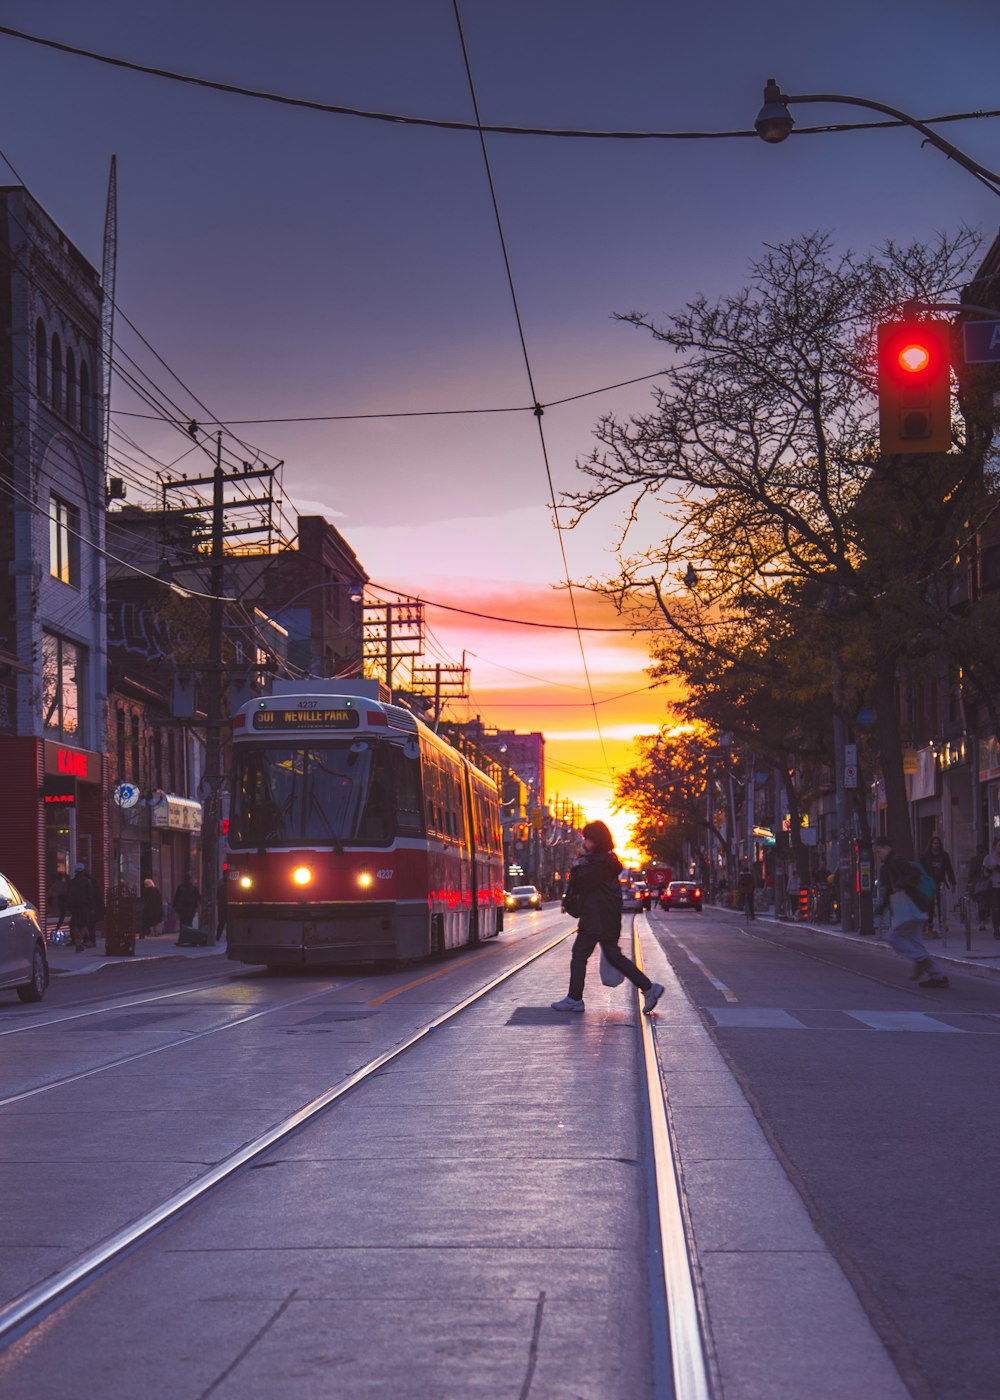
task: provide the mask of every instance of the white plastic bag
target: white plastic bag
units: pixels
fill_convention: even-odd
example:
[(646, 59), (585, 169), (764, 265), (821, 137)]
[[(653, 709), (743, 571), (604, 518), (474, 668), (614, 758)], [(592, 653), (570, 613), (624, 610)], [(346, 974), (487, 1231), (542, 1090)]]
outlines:
[(612, 987), (620, 985), (624, 980), (624, 973), (610, 963), (602, 949), (600, 955), (600, 979), (605, 986)]

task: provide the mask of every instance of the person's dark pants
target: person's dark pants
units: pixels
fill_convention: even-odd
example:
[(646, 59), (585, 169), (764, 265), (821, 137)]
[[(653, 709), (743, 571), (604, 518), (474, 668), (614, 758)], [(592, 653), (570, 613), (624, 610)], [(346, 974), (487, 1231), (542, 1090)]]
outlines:
[(571, 955), (569, 997), (575, 1000), (582, 1000), (588, 960), (599, 944), (608, 961), (622, 972), (626, 978), (643, 991), (649, 990), (653, 983), (620, 950), (618, 944), (619, 933), (601, 934), (579, 930), (574, 942)]
[(741, 894), (741, 907), (745, 909), (750, 920), (755, 920), (755, 898), (753, 890)]

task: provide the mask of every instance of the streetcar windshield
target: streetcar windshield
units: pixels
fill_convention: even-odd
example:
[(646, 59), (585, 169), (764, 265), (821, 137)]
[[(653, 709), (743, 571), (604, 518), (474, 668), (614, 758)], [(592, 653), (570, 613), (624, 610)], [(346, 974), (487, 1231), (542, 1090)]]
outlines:
[(230, 846), (243, 847), (305, 843), (340, 847), (345, 843), (388, 844), (395, 834), (415, 834), (421, 830), (418, 765), (394, 745), (333, 741), (281, 746), (242, 746), (237, 749), (230, 818)]

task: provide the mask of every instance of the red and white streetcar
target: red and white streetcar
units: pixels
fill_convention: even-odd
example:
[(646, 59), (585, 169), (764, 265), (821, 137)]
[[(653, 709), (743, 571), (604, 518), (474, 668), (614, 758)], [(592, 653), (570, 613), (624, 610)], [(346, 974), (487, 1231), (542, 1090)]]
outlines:
[(228, 839), (228, 955), (231, 960), (275, 967), (418, 959), (498, 935), (502, 928), (504, 897), (499, 795), (495, 783), (407, 710), (377, 700), (377, 682), (308, 679), (275, 682), (273, 694), (246, 702), (233, 718), (233, 768)]

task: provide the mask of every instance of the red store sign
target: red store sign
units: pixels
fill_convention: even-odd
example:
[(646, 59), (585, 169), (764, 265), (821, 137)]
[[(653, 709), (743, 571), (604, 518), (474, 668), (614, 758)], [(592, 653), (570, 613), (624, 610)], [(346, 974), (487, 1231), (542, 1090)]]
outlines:
[(95, 752), (70, 747), (46, 740), (44, 744), (44, 771), (46, 775), (56, 775), (75, 778), (81, 781), (91, 783), (99, 783), (101, 779), (101, 755)]

